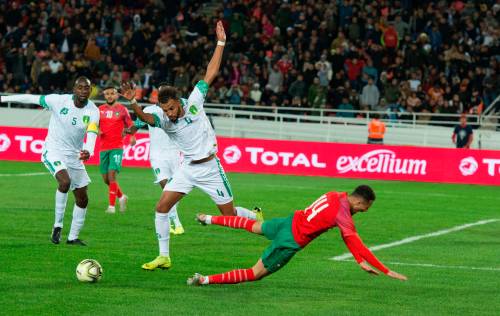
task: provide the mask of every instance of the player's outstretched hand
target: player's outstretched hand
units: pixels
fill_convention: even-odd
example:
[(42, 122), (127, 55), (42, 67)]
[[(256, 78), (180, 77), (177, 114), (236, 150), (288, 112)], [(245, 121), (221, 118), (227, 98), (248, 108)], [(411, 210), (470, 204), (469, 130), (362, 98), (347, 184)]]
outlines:
[(225, 42), (226, 40), (226, 36), (222, 21), (219, 20), (217, 23), (216, 28), (216, 33), (218, 42), (219, 41)]
[(83, 161), (87, 161), (90, 157), (90, 155), (89, 151), (85, 150), (81, 150), (83, 151), (80, 151), (80, 155), (79, 159)]
[(407, 279), (408, 278), (404, 275), (398, 273), (394, 271), (388, 271), (390, 272), (386, 275), (392, 278), (397, 279), (402, 281), (406, 281)]
[(123, 81), (121, 84), (121, 87), (119, 95), (130, 101), (132, 101), (135, 97), (135, 91), (134, 91), (132, 83)]
[(367, 272), (374, 275), (378, 275), (380, 273), (374, 269), (369, 265), (365, 262), (364, 261), (359, 264), (362, 269)]

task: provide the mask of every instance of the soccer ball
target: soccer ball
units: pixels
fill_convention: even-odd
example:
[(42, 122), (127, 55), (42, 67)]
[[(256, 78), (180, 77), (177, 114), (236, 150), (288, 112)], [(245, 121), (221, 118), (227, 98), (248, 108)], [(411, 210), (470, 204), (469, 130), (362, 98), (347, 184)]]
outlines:
[(79, 263), (76, 269), (76, 275), (78, 280), (82, 282), (92, 282), (90, 283), (98, 282), (102, 277), (103, 270), (101, 265), (96, 260), (92, 259), (85, 259)]

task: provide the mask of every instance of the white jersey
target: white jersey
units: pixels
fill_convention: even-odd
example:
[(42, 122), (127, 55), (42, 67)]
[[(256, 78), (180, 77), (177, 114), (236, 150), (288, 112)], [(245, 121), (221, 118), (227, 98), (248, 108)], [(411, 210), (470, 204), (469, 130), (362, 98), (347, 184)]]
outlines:
[[(179, 156), (179, 150), (170, 138), (164, 131), (163, 129), (149, 125), (148, 126), (150, 140), (149, 155), (149, 159), (152, 161), (168, 160), (171, 155)], [(146, 113), (154, 113), (158, 110), (163, 111), (156, 105), (152, 105), (145, 108), (144, 111)], [(139, 128), (148, 125), (137, 118), (134, 125)]]
[(99, 122), (99, 111), (97, 107), (90, 99), (83, 108), (79, 108), (74, 105), (73, 95), (69, 94), (60, 95), (58, 94), (51, 94), (40, 97), (40, 105), (52, 112), (49, 125), (48, 132), (45, 142), (45, 149), (50, 150), (54, 150), (66, 154), (72, 154), (77, 153), (82, 150), (86, 132), (93, 132), (97, 134)]
[(154, 109), (155, 123), (155, 127), (159, 127), (163, 129), (183, 154), (186, 162), (203, 159), (217, 152), (217, 143), (214, 131), (204, 110), (203, 105), (208, 88), (208, 84), (201, 79), (196, 85), (187, 99), (179, 99), (185, 112), (184, 116), (179, 118), (175, 123), (168, 118), (161, 108), (157, 107)]

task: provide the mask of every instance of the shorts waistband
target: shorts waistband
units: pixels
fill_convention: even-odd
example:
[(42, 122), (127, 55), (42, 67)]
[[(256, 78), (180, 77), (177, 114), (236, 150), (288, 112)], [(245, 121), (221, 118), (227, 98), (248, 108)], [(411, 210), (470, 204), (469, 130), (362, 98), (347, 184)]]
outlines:
[(199, 164), (207, 162), (215, 158), (217, 156), (214, 154), (211, 155), (205, 158), (198, 160), (194, 160), (189, 163), (191, 164)]

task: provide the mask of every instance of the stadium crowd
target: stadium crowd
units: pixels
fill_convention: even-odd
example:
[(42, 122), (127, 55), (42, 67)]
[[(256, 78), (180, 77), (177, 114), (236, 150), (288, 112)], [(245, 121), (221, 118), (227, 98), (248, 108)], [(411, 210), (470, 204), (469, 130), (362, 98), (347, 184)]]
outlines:
[[(111, 85), (118, 86), (122, 80), (130, 80), (137, 86), (137, 98), (154, 102), (156, 93), (155, 86), (165, 81), (179, 87), (186, 95), (200, 76), (199, 70), (205, 67), (216, 42), (214, 33), (216, 21), (223, 20), (228, 37), (221, 73), (207, 96), (207, 102), (255, 105), (261, 107), (293, 107), (305, 110), (315, 108), (353, 110), (382, 110), (395, 119), (413, 112), (478, 114), (494, 100), (500, 90), (499, 68), (500, 0), (468, 1), (355, 1), (351, 0), (329, 1), (314, 0), (300, 1), (275, 1), (226, 0), (222, 9), (207, 15), (200, 10), (207, 1), (110, 1), (45, 0), (41, 1), (0, 1), (0, 92), (47, 93), (69, 91), (75, 78), (81, 75), (90, 77), (95, 85), (91, 98), (98, 98), (101, 88)], [(337, 116), (356, 117), (356, 112), (343, 112)]]

